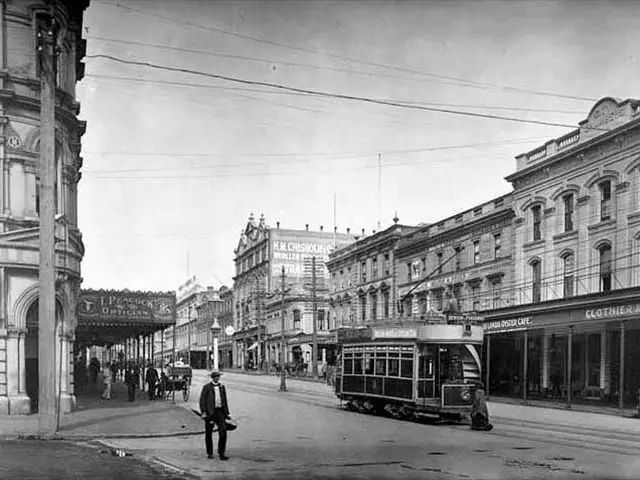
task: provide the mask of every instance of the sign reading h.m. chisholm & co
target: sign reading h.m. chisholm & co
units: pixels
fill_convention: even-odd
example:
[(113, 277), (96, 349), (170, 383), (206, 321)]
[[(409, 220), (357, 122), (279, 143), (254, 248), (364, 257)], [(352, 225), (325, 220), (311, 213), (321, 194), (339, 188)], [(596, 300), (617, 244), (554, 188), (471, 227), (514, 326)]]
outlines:
[(132, 323), (175, 324), (175, 315), (176, 295), (172, 292), (167, 293), (103, 290), (82, 290), (79, 297), (77, 309), (78, 320), (83, 323)]

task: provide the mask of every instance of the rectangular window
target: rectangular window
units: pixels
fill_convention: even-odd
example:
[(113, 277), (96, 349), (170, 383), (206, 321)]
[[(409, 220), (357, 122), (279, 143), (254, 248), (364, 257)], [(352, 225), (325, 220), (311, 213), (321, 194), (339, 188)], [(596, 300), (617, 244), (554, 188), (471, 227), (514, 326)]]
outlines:
[(574, 277), (573, 273), (574, 269), (574, 257), (571, 253), (563, 257), (563, 294), (564, 298), (571, 298), (574, 294)]
[(399, 373), (399, 359), (397, 358), (389, 358), (388, 361), (388, 376), (397, 377)]
[(611, 217), (611, 181), (605, 181), (599, 184), (600, 194), (601, 199), (600, 204), (600, 217), (601, 221), (609, 220)]
[(441, 289), (434, 291), (435, 303), (435, 309), (441, 311), (443, 308), (443, 291), (444, 290)]
[(612, 288), (612, 266), (611, 247), (607, 245), (600, 248), (600, 290), (604, 292), (605, 291), (610, 291)]
[(472, 305), (472, 310), (475, 311), (479, 311), (480, 309), (480, 286), (476, 284), (471, 287)]
[(325, 311), (323, 310), (318, 310), (317, 315), (317, 329), (320, 330), (325, 330)]
[(412, 378), (413, 376), (413, 359), (411, 358), (407, 359), (403, 358), (401, 361), (401, 369), (400, 376), (406, 378)]
[(426, 259), (424, 256), (421, 260), (420, 269), (421, 269), (420, 276), (422, 277), (426, 276), (426, 272), (427, 268)]
[(574, 227), (574, 198), (573, 194), (568, 194), (563, 197), (564, 211), (564, 231), (566, 232), (573, 231)]
[(390, 275), (390, 257), (389, 253), (385, 253), (384, 258), (384, 275), (386, 276)]
[(378, 278), (378, 261), (377, 256), (372, 259), (372, 279)]
[(461, 257), (460, 253), (461, 251), (461, 247), (457, 246), (455, 248), (455, 271), (456, 271), (460, 270), (461, 266)]
[(410, 262), (408, 262), (406, 263), (407, 271), (407, 281), (410, 282), (411, 282), (412, 278), (412, 266)]
[(491, 283), (492, 308), (496, 309), (501, 307), (501, 281), (498, 279)]
[(361, 276), (361, 280), (362, 282), (366, 282), (367, 281), (366, 262), (367, 261), (362, 261), (361, 264), (360, 268)]
[(537, 261), (531, 265), (532, 273), (532, 302), (540, 302), (541, 298), (541, 262)]
[(380, 376), (385, 376), (387, 372), (386, 371), (386, 358), (376, 358), (375, 363), (375, 375)]
[(480, 242), (481, 241), (477, 240), (473, 242), (473, 264), (477, 264), (480, 263)]
[(541, 240), (541, 231), (540, 227), (541, 221), (541, 207), (538, 205), (531, 207), (532, 216), (533, 234), (533, 241)]
[(366, 319), (366, 296), (364, 295), (360, 298), (361, 308), (361, 322), (364, 323), (365, 323)]
[(443, 254), (444, 253), (441, 252), (437, 253), (437, 272), (438, 274), (442, 274), (442, 266)]
[(494, 259), (496, 259), (500, 258), (501, 252), (501, 233), (496, 233), (498, 234), (494, 234)]
[(371, 321), (376, 321), (377, 319), (377, 303), (378, 297), (376, 293), (372, 293), (371, 298), (370, 296), (371, 308)]
[(293, 310), (293, 329), (295, 330), (300, 328), (300, 321), (301, 319), (300, 310), (295, 309), (297, 310)]

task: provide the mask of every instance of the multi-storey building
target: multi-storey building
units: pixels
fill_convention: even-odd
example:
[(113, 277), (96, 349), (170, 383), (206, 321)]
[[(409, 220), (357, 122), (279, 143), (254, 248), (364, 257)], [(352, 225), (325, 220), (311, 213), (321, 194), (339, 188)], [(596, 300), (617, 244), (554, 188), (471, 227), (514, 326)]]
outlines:
[(445, 219), (420, 228), (404, 236), (400, 241), (395, 252), (398, 304), (401, 317), (424, 320), (433, 312), (448, 310), (463, 312), (477, 312), (510, 305), (512, 301), (510, 294), (503, 286), (510, 283), (512, 278), (512, 258), (511, 254), (513, 210), (511, 194), (507, 194)]
[(51, 11), (59, 27), (56, 89), (55, 151), (56, 169), (55, 193), (56, 224), (56, 258), (57, 322), (56, 338), (60, 340), (62, 353), (55, 358), (63, 363), (55, 369), (60, 375), (60, 405), (63, 412), (70, 411), (75, 402), (72, 367), (73, 363), (74, 333), (77, 324), (76, 307), (81, 279), (80, 266), (84, 250), (77, 222), (77, 188), (82, 164), (80, 139), (85, 130), (85, 123), (77, 118), (79, 106), (75, 99), (75, 84), (83, 77), (85, 43), (81, 36), (84, 10), (88, 7), (88, 0), (46, 2), (41, 0), (16, 0), (0, 4), (0, 55), (3, 73), (0, 79), (1, 98), (0, 137), (0, 244), (0, 308), (0, 414), (23, 414), (36, 411), (38, 395), (38, 289), (39, 243), (40, 66), (37, 45), (37, 33), (49, 25)]
[(218, 313), (218, 319), (221, 329), (218, 346), (219, 352), (219, 364), (220, 368), (234, 367), (233, 361), (232, 336), (234, 332), (234, 321), (233, 317), (234, 305), (234, 296), (232, 288), (222, 286), (219, 291), (219, 295), (221, 302), (220, 310)]
[[(311, 359), (314, 307), (311, 297), (315, 289), (316, 297), (318, 345), (322, 345), (330, 337), (327, 296), (328, 290), (328, 280), (325, 264), (331, 251), (354, 241), (353, 235), (334, 232), (315, 231), (303, 230), (281, 229), (278, 221), (276, 228), (269, 227), (262, 216), (257, 223), (252, 214), (246, 226), (242, 231), (238, 246), (235, 251), (236, 274), (234, 278), (234, 326), (236, 331), (233, 336), (234, 364), (246, 368), (265, 367), (279, 362), (281, 333), (285, 332), (285, 361), (297, 364), (308, 363)], [(316, 286), (311, 286), (313, 257), (316, 261)]]
[(486, 381), (494, 394), (514, 395), (522, 398), (541, 397), (564, 401), (610, 402), (619, 406), (636, 404), (640, 379), (640, 238), (640, 101), (605, 98), (596, 103), (577, 129), (516, 158), (516, 172), (506, 178), (513, 186), (513, 209), (515, 213), (513, 254), (514, 282), (506, 287), (515, 305), (489, 312), (485, 326), (486, 352), (491, 362)]
[(331, 281), (329, 294), (330, 312), (334, 327), (365, 325), (389, 321), (394, 317), (396, 299), (395, 250), (400, 238), (418, 228), (397, 224), (398, 219), (394, 217), (394, 225), (384, 230), (359, 239), (354, 243), (331, 253), (327, 265)]

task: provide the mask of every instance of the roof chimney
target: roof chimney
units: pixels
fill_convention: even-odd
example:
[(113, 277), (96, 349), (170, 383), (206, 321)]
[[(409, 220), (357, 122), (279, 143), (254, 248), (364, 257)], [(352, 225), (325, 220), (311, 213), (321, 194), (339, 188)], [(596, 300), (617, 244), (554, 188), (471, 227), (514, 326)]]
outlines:
[(334, 226), (334, 233), (338, 232), (337, 231), (337, 226)]
[(309, 229), (309, 224), (305, 224), (306, 231), (310, 230)]
[(323, 229), (323, 225), (320, 226), (320, 230), (322, 233)]
[(365, 234), (365, 230), (366, 229), (362, 228), (362, 233), (363, 237)]
[(280, 223), (278, 220), (276, 223), (278, 230), (280, 227)]
[(351, 233), (350, 232), (350, 228), (348, 226), (346, 230), (347, 234)]

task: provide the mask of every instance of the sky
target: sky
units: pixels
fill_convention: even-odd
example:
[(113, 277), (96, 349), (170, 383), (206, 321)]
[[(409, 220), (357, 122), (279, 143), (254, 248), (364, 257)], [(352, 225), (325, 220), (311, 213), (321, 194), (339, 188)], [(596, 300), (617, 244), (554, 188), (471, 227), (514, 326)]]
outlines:
[[(234, 249), (250, 215), (264, 215), (269, 226), (296, 229), (333, 229), (370, 233), (388, 227), (396, 214), (402, 224), (432, 223), (511, 191), (504, 177), (515, 171), (515, 156), (573, 130), (600, 97), (637, 98), (638, 61), (636, 45), (640, 44), (640, 2), (532, 2), (304, 1), (92, 0), (84, 19), (84, 36), (87, 40), (86, 74), (75, 91), (88, 129), (82, 140), (83, 175), (79, 185), (79, 224), (86, 250), (82, 265), (83, 287), (170, 291), (195, 274), (204, 285), (232, 285)], [(277, 86), (383, 101), (401, 106), (292, 92)], [(423, 107), (513, 118), (517, 121), (424, 110)], [(173, 70), (121, 63), (113, 58), (168, 67)]]

